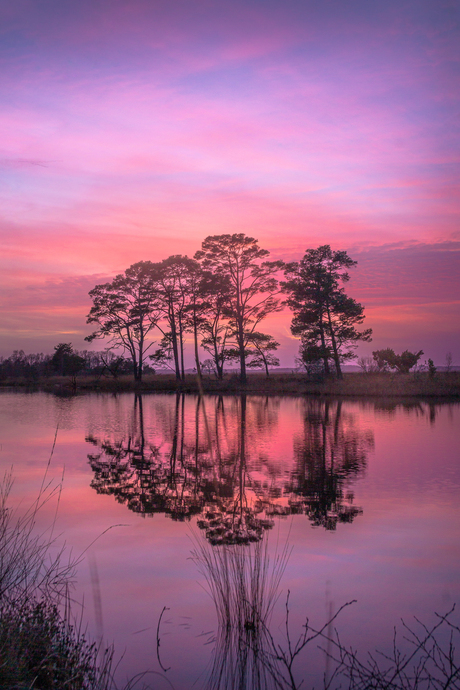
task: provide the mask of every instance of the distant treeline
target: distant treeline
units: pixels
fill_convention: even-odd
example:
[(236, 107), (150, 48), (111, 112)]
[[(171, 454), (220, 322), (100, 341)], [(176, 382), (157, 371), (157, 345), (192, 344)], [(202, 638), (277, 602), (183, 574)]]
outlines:
[(16, 350), (7, 358), (0, 357), (0, 380), (23, 378), (30, 381), (34, 381), (44, 378), (57, 375), (74, 377), (78, 374), (83, 374), (99, 376), (106, 375), (117, 376), (123, 374), (131, 374), (133, 370), (132, 362), (128, 359), (110, 352), (94, 352), (86, 350), (78, 351), (73, 349), (69, 342), (56, 345), (54, 355), (39, 353), (27, 354), (22, 350)]

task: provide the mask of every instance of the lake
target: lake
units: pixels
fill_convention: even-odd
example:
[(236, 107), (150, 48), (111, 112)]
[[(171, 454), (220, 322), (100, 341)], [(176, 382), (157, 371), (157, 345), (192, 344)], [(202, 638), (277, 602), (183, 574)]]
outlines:
[[(90, 634), (114, 643), (121, 660), (117, 672), (120, 681), (142, 671), (156, 672), (144, 679), (157, 689), (257, 687), (253, 662), (225, 629), (226, 616), (242, 616), (247, 635), (253, 634), (251, 615), (262, 616), (271, 640), (285, 646), (285, 602), (289, 591), (289, 621), (292, 638), (297, 639), (307, 616), (313, 626), (322, 627), (346, 602), (357, 601), (343, 610), (333, 623), (343, 643), (365, 654), (369, 649), (391, 650), (394, 629), (402, 619), (412, 626), (416, 617), (428, 625), (460, 601), (460, 405), (456, 403), (328, 400), (296, 397), (99, 394), (71, 397), (3, 391), (0, 395), (1, 417), (0, 457), (3, 472), (13, 467), (14, 483), (11, 499), (20, 511), (35, 499), (47, 468), (47, 479), (63, 486), (58, 508), (57, 532), (76, 556), (82, 553), (74, 595), (76, 611), (84, 600), (84, 618)], [(315, 640), (294, 660), (295, 677), (309, 688), (331, 669)], [(57, 501), (50, 501), (40, 512), (37, 529), (45, 529), (53, 519)]]

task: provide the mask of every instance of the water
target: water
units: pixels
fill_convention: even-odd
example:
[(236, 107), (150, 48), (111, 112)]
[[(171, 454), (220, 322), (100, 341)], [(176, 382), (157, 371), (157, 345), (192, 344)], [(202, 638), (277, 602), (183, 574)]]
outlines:
[[(237, 687), (233, 672), (250, 674), (251, 661), (235, 657), (238, 642), (221, 634), (210, 587), (224, 581), (241, 600), (253, 594), (241, 593), (230, 568), (247, 569), (248, 554), (267, 567), (267, 578), (277, 554), (289, 550), (279, 582), (268, 634), (284, 645), (285, 603), (290, 590), (290, 622), (292, 638), (297, 638), (307, 615), (314, 626), (322, 626), (344, 603), (357, 599), (334, 622), (344, 643), (362, 650), (391, 649), (393, 628), (402, 619), (411, 624), (415, 616), (430, 625), (436, 611), (444, 613), (460, 598), (460, 456), (459, 452), (460, 404), (325, 401), (290, 397), (150, 395), (93, 395), (65, 398), (50, 395), (1, 392), (0, 399), (1, 418), (0, 459), (3, 470), (14, 467), (13, 503), (26, 506), (34, 499), (41, 484), (57, 428), (56, 443), (47, 476), (58, 482), (64, 474), (57, 529), (75, 554), (82, 554), (75, 594), (76, 601), (84, 601), (84, 616), (91, 634), (114, 642), (123, 658), (117, 671), (120, 679), (148, 669), (158, 674), (147, 677), (154, 688)], [(295, 676), (309, 687), (327, 670), (326, 657), (313, 643), (294, 663)], [(52, 519), (56, 507), (52, 502), (42, 510), (38, 527), (43, 529)], [(213, 669), (227, 679), (225, 684), (209, 684)], [(249, 610), (231, 613), (242, 617), (250, 635)], [(268, 583), (260, 596), (260, 611), (268, 603)], [(234, 560), (218, 560), (224, 544)], [(158, 621), (165, 606), (159, 629), (160, 647), (156, 647)]]

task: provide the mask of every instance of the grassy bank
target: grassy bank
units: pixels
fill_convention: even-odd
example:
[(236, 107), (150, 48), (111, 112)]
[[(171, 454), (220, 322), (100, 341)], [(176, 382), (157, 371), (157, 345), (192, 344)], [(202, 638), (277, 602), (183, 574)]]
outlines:
[[(218, 393), (231, 394), (246, 393), (251, 394), (339, 396), (352, 397), (419, 397), (460, 398), (460, 372), (440, 372), (431, 377), (425, 371), (407, 374), (373, 373), (355, 373), (345, 374), (343, 380), (333, 378), (322, 380), (312, 380), (304, 373), (274, 373), (267, 377), (262, 374), (250, 374), (245, 385), (241, 384), (236, 374), (228, 374), (221, 382), (212, 376), (203, 376), (200, 388), (207, 393)], [(182, 392), (199, 393), (200, 385), (195, 375), (188, 374), (183, 382), (178, 382), (173, 375), (162, 374), (146, 375), (141, 385), (135, 383), (130, 375), (117, 378), (78, 377), (74, 382), (68, 377), (51, 377), (33, 381), (25, 379), (5, 379), (0, 383), (1, 387), (32, 388), (54, 393), (115, 392), (131, 391), (148, 392)]]

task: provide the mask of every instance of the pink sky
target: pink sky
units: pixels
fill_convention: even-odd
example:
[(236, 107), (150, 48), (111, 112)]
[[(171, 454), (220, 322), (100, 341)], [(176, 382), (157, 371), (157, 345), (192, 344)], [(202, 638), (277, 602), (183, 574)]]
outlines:
[[(207, 235), (238, 231), (256, 237), (274, 258), (299, 259), (307, 248), (325, 244), (348, 251), (358, 262), (348, 292), (364, 304), (375, 340), (359, 350), (364, 355), (379, 347), (422, 349), (440, 365), (449, 350), (460, 364), (459, 94), (460, 6), (456, 0), (415, 0), (372, 3), (364, 1), (199, 0), (195, 2), (111, 1), (20, 0), (0, 5), (0, 141), (1, 331), (0, 354), (7, 355), (14, 349), (49, 352), (62, 340), (83, 349), (90, 288), (140, 260), (156, 261), (177, 253), (193, 255)], [(282, 342), (281, 364), (291, 365), (298, 345), (289, 337), (289, 313), (276, 316), (266, 327)]]

